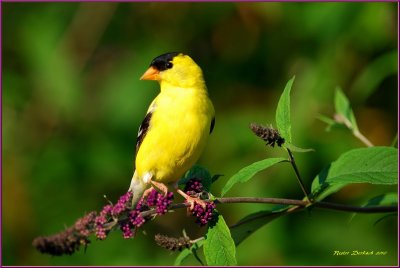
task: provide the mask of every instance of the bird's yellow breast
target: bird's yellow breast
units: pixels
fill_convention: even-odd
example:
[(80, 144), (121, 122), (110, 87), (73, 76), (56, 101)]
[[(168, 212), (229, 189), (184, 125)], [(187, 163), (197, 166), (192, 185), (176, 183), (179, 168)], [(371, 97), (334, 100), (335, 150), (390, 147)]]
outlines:
[(210, 129), (211, 121), (214, 115), (214, 109), (211, 102), (208, 97), (206, 90), (199, 91), (195, 89), (174, 87), (162, 91), (153, 102), (151, 107), (152, 113), (149, 129), (138, 151), (136, 158), (136, 171), (140, 177), (149, 172), (153, 175), (152, 180), (166, 183), (177, 181), (198, 159), (205, 146)]

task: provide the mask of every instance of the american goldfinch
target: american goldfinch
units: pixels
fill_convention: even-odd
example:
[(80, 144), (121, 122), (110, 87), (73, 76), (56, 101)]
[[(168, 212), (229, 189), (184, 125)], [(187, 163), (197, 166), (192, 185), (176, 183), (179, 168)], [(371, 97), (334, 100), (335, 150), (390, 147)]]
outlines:
[[(133, 175), (129, 189), (133, 194), (132, 204), (136, 204), (148, 187), (156, 187), (164, 193), (168, 192), (165, 184), (175, 183), (175, 188), (177, 188), (177, 182), (187, 170), (191, 168), (199, 158), (206, 144), (207, 138), (213, 129), (215, 120), (213, 105), (208, 96), (207, 88), (204, 80), (201, 68), (187, 55), (174, 52), (164, 54), (157, 57), (152, 61), (147, 71), (142, 75), (141, 80), (155, 80), (159, 82), (160, 92), (150, 105), (146, 115), (139, 129), (136, 146), (136, 158), (135, 163), (136, 169)], [(182, 195), (193, 205), (193, 199), (178, 189), (176, 190)]]

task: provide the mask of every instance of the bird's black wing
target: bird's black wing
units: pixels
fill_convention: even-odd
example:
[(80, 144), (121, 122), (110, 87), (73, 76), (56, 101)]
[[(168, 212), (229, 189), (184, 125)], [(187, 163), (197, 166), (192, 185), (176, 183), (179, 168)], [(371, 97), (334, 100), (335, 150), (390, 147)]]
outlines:
[(210, 134), (211, 134), (214, 128), (215, 122), (215, 118), (214, 116), (211, 122), (210, 129)]
[(137, 137), (136, 148), (136, 156), (138, 152), (141, 144), (143, 141), (149, 129), (150, 125), (150, 121), (152, 116), (152, 112), (151, 111), (147, 113), (140, 126), (139, 129)]

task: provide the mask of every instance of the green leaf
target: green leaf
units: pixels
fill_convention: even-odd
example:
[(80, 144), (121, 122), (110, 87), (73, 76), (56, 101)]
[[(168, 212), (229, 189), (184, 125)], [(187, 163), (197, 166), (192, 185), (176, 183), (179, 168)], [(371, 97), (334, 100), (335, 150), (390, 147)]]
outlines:
[(191, 254), (192, 256), (192, 251), (189, 249), (186, 249), (182, 250), (176, 258), (174, 262), (174, 266), (180, 266), (184, 260), (186, 260)]
[(235, 244), (231, 236), (230, 231), (228, 227), (225, 222), (224, 218), (219, 214), (217, 223), (213, 226), (209, 227), (204, 244), (204, 253), (206, 260), (207, 264), (211, 266), (227, 266), (236, 265), (237, 263), (235, 255), (236, 255), (236, 251)]
[(212, 183), (213, 183), (219, 179), (221, 177), (225, 175), (220, 174), (216, 174), (214, 175), (213, 175), (211, 179)]
[(290, 107), (290, 93), (293, 82), (295, 78), (294, 76), (292, 79), (288, 81), (278, 103), (278, 105), (276, 111), (276, 122), (278, 130), (281, 135), (285, 140), (286, 142), (291, 143), (292, 139), (291, 138), (291, 130)]
[(280, 206), (275, 209), (271, 210), (261, 211), (254, 213), (250, 214), (237, 222), (237, 223), (230, 227), (232, 236), (236, 246), (237, 246), (248, 237), (260, 228), (281, 216), (285, 215), (287, 210), (288, 206)]
[(366, 100), (373, 93), (378, 89), (383, 80), (389, 76), (393, 75), (397, 76), (398, 72), (398, 53), (397, 48), (378, 57), (367, 66), (356, 79), (351, 89), (351, 94), (358, 102), (362, 102)]
[(394, 218), (394, 220), (397, 220), (398, 218), (398, 214), (397, 212), (395, 213), (391, 213), (383, 216), (377, 220), (375, 221), (373, 225), (375, 226), (376, 225), (384, 220), (388, 219), (389, 218)]
[(398, 150), (392, 147), (370, 147), (351, 150), (343, 154), (334, 162), (329, 166), (323, 169), (314, 180), (312, 184), (312, 193), (317, 200), (321, 200), (327, 196), (339, 190), (348, 184), (353, 183), (387, 184), (385, 185), (397, 184), (398, 180), (398, 172), (397, 168), (398, 158)]
[(310, 148), (305, 149), (303, 148), (298, 147), (290, 143), (285, 143), (287, 144), (282, 145), (293, 152), (296, 152), (303, 153), (316, 151), (314, 149)]
[(285, 161), (287, 161), (287, 159), (283, 158), (269, 158), (254, 163), (248, 166), (243, 168), (229, 179), (223, 188), (220, 196), (224, 196), (236, 183), (242, 183), (247, 181), (251, 178), (258, 172), (265, 169), (270, 167), (278, 163)]
[(335, 121), (331, 118), (321, 114), (318, 114), (317, 116), (317, 120), (318, 119), (323, 122), (329, 125), (329, 126), (334, 124), (337, 122)]
[[(397, 205), (398, 203), (398, 194), (393, 192), (394, 193), (388, 193), (377, 196), (367, 201), (366, 204), (363, 205), (363, 207), (380, 206)], [(357, 214), (357, 213), (353, 213), (350, 219), (350, 222)]]
[(186, 172), (184, 176), (179, 180), (178, 185), (185, 185), (190, 179), (194, 178), (201, 179), (203, 187), (204, 187), (205, 191), (210, 191), (210, 188), (212, 183), (212, 179), (211, 175), (207, 169), (198, 165), (194, 165), (190, 170)]
[(393, 140), (390, 146), (393, 147), (397, 148), (398, 146), (398, 133), (396, 133), (396, 135)]
[(204, 243), (204, 240), (200, 240), (189, 248), (189, 249), (187, 248), (181, 251), (179, 255), (176, 258), (174, 264), (174, 266), (179, 266), (183, 264), (181, 263), (185, 260), (201, 247)]
[(336, 114), (340, 116), (335, 120), (342, 123), (352, 130), (358, 130), (358, 128), (354, 114), (350, 105), (350, 102), (340, 88), (336, 88), (335, 95), (335, 106)]
[(327, 126), (325, 130), (329, 132), (330, 131), (333, 129), (337, 128), (340, 129), (349, 129), (345, 126), (346, 125), (340, 124), (334, 120), (326, 116), (322, 115), (318, 115), (317, 118), (318, 119), (321, 121), (326, 123), (327, 125)]
[(388, 193), (377, 196), (369, 200), (364, 206), (365, 207), (374, 206), (378, 206), (380, 205), (384, 206), (389, 205), (396, 205), (398, 202), (398, 194), (394, 192), (392, 193)]

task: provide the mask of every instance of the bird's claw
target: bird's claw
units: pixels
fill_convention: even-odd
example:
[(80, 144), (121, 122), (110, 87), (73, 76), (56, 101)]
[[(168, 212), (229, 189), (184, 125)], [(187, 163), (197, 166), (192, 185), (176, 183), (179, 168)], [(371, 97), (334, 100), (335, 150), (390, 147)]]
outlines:
[(149, 194), (154, 190), (154, 187), (151, 187), (147, 189), (143, 192), (142, 198), (145, 199), (146, 199)]
[(192, 210), (194, 209), (195, 204), (201, 205), (203, 209), (205, 209), (207, 205), (207, 202), (196, 197), (187, 196), (186, 200), (184, 201), (189, 204), (190, 204), (189, 209)]
[(177, 189), (177, 192), (185, 198), (185, 202), (189, 204), (190, 204), (189, 209), (189, 210), (193, 210), (195, 205), (195, 203), (201, 205), (203, 209), (205, 209), (207, 204), (207, 202), (197, 197), (194, 197), (190, 196), (181, 190), (179, 189)]
[(149, 182), (151, 183), (152, 187), (148, 189), (154, 189), (154, 188), (159, 190), (159, 191), (163, 193), (164, 197), (167, 196), (168, 192), (168, 187), (164, 184), (159, 182), (153, 181)]
[(153, 181), (150, 181), (150, 183), (152, 186), (144, 191), (142, 195), (142, 199), (146, 199), (150, 193), (154, 190), (160, 191), (164, 196), (165, 197), (167, 196), (168, 192), (168, 188), (162, 183), (157, 182)]

